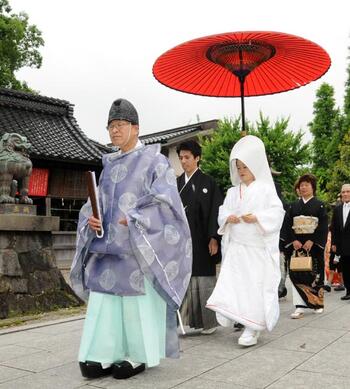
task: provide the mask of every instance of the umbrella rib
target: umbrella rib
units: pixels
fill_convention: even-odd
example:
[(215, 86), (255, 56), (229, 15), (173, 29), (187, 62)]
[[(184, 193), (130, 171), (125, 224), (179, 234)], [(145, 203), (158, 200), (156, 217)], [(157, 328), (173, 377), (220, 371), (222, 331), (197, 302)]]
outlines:
[[(237, 67), (237, 51), (231, 49), (232, 45), (242, 45), (247, 48), (244, 55), (244, 59), (249, 70), (252, 62), (258, 64), (260, 54), (259, 49), (254, 52), (256, 45), (263, 44), (275, 47), (276, 52), (269, 60), (263, 62), (250, 72), (246, 78), (245, 89), (245, 96), (257, 96), (265, 94), (271, 94), (297, 88), (317, 79), (329, 69), (330, 59), (327, 53), (318, 45), (312, 42), (294, 35), (268, 31), (246, 31), (240, 32), (226, 33), (204, 37), (183, 43), (169, 50), (159, 57), (153, 67), (153, 74), (158, 81), (174, 89), (189, 93), (213, 96), (237, 97), (240, 95), (238, 77), (224, 67), (227, 63)], [(228, 50), (219, 53), (221, 63), (215, 63), (207, 58), (207, 51), (216, 45), (223, 47), (227, 44)], [(251, 42), (253, 46), (250, 51), (249, 47)]]

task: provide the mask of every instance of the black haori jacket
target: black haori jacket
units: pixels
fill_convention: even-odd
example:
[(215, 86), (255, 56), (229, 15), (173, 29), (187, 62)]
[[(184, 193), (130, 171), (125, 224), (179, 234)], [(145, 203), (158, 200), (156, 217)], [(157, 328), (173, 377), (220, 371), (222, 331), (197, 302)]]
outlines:
[(185, 173), (178, 177), (177, 182), (178, 188), (189, 224), (192, 238), (193, 256), (192, 276), (216, 276), (216, 264), (221, 258), (220, 250), (216, 256), (210, 256), (208, 246), (210, 239), (213, 238), (217, 239), (220, 247), (220, 237), (217, 232), (218, 228), (218, 224), (217, 220), (219, 207), (223, 201), (222, 193), (212, 177), (208, 176), (198, 169), (185, 186)]

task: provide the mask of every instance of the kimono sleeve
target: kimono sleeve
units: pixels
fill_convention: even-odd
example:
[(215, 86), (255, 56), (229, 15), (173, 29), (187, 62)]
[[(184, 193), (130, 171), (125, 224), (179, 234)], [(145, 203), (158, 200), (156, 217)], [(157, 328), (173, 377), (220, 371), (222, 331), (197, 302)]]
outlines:
[(76, 294), (81, 298), (86, 301), (88, 297), (88, 292), (85, 286), (84, 277), (84, 259), (86, 255), (87, 250), (95, 234), (88, 226), (88, 220), (92, 213), (92, 209), (89, 200), (80, 210), (78, 226), (77, 231), (76, 246), (76, 250), (71, 267), (70, 274), (70, 279), (72, 287)]
[(265, 235), (276, 233), (280, 231), (282, 225), (285, 212), (281, 201), (277, 195), (276, 191), (266, 187), (262, 194), (263, 198), (264, 206), (260, 211), (256, 211), (255, 215), (258, 221), (258, 226), (261, 232)]
[(297, 205), (296, 201), (289, 206), (289, 207), (286, 212), (283, 228), (285, 240), (285, 247), (289, 246), (293, 241), (298, 240), (298, 238), (295, 233), (292, 227), (293, 227), (293, 219), (295, 212), (295, 208)]
[(221, 192), (218, 186), (214, 180), (212, 180), (212, 194), (209, 213), (208, 224), (208, 239), (213, 238), (217, 239), (217, 241), (219, 237), (218, 234), (218, 224), (217, 219), (218, 221), (218, 215), (219, 207), (222, 205), (223, 201), (223, 197)]
[(287, 221), (287, 217), (290, 206), (286, 204), (284, 204), (285, 213), (282, 225), (280, 232), (280, 251), (284, 251), (286, 243), (288, 239)]
[[(70, 279), (72, 287), (76, 294), (81, 298), (86, 301), (88, 297), (88, 291), (85, 285), (85, 259), (90, 245), (92, 241), (96, 236), (96, 234), (93, 230), (89, 228), (88, 220), (92, 215), (92, 208), (91, 203), (89, 198), (88, 200), (83, 206), (80, 211), (77, 231), (76, 246), (76, 250), (71, 267), (70, 274)], [(99, 196), (100, 208), (102, 211), (103, 203), (101, 200), (101, 196)]]
[[(184, 297), (191, 276), (192, 260), (192, 243), (187, 220), (177, 188), (176, 178), (173, 170), (164, 156), (159, 155), (157, 163), (158, 168), (150, 173), (149, 193), (137, 200), (136, 206), (128, 211), (127, 216), (131, 246), (142, 271), (151, 282), (158, 292), (174, 309), (178, 309)], [(164, 168), (160, 169), (161, 164)]]
[(223, 235), (225, 232), (227, 225), (226, 221), (229, 215), (233, 214), (233, 209), (232, 204), (234, 204), (235, 203), (236, 191), (234, 187), (228, 189), (228, 191), (224, 200), (223, 204), (219, 207), (218, 220), (219, 227), (218, 232), (219, 235)]
[(310, 239), (316, 244), (322, 248), (324, 248), (326, 244), (327, 240), (328, 230), (328, 218), (325, 205), (321, 202), (320, 203), (320, 204), (317, 216), (318, 218), (318, 223), (317, 228), (316, 228), (312, 238)]

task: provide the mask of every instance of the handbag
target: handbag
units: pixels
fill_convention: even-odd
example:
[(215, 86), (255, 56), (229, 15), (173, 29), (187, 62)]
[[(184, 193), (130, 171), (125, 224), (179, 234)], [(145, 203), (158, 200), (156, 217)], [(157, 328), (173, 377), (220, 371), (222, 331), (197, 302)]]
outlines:
[(290, 266), (290, 270), (295, 271), (312, 271), (313, 269), (313, 262), (312, 258), (309, 254), (309, 252), (305, 253), (300, 251), (294, 251), (292, 256), (291, 257)]

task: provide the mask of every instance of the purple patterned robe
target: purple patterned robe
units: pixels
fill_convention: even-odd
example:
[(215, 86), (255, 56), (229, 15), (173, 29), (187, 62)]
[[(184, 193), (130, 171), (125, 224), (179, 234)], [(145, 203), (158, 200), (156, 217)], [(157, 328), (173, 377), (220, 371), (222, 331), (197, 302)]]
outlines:
[[(176, 311), (180, 306), (191, 276), (192, 252), (192, 243), (187, 221), (177, 189), (176, 177), (166, 157), (160, 153), (160, 145), (142, 146), (125, 153), (111, 153), (103, 157), (103, 169), (99, 183), (99, 198), (103, 222), (104, 238), (97, 238), (95, 233), (88, 227), (87, 221), (92, 213), (90, 203), (85, 204), (80, 213), (77, 237), (77, 248), (71, 271), (71, 280), (73, 288), (79, 296), (86, 299), (89, 290), (121, 296), (135, 296), (144, 294), (144, 276), (148, 279), (167, 304), (167, 356), (178, 356), (178, 348)], [(126, 217), (129, 226), (122, 225), (117, 222)]]

